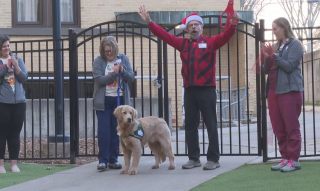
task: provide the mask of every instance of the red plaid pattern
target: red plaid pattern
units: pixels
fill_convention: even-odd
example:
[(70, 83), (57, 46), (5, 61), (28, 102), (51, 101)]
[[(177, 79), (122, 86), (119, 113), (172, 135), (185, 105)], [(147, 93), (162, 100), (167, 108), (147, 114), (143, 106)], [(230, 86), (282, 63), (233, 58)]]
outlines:
[[(202, 36), (197, 40), (191, 40), (187, 38), (181, 38), (167, 32), (160, 26), (155, 24), (154, 22), (150, 22), (149, 26), (152, 33), (176, 49), (180, 52), (180, 57), (182, 61), (182, 66), (181, 73), (183, 77), (184, 87), (195, 86), (216, 86), (215, 74), (216, 70), (216, 50), (220, 48), (229, 41), (235, 33), (236, 29), (236, 25), (231, 25), (222, 33), (216, 36), (208, 37)], [(205, 43), (207, 48), (199, 48), (199, 44), (204, 44)]]

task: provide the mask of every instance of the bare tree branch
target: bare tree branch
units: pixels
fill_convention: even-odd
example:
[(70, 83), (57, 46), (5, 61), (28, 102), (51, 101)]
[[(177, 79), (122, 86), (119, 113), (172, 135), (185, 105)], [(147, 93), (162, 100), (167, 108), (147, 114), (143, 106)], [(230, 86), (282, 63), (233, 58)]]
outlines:
[[(316, 22), (318, 18), (320, 11), (320, 2), (317, 2), (309, 3), (305, 0), (277, 0), (278, 3), (283, 9), (287, 15), (289, 19), (289, 20), (294, 28), (303, 27), (307, 27), (310, 25), (315, 25)], [(298, 33), (297, 34), (298, 38), (304, 38), (311, 37), (311, 30), (309, 29), (302, 29), (294, 32)], [(310, 52), (310, 50), (311, 46), (309, 44), (308, 48), (308, 52)], [(320, 34), (320, 30), (316, 30), (315, 32), (319, 32)]]
[(272, 0), (240, 0), (241, 8), (239, 8), (243, 11), (250, 10), (254, 11), (254, 21), (255, 23), (258, 18), (259, 13), (266, 7), (264, 6), (266, 6), (271, 3)]

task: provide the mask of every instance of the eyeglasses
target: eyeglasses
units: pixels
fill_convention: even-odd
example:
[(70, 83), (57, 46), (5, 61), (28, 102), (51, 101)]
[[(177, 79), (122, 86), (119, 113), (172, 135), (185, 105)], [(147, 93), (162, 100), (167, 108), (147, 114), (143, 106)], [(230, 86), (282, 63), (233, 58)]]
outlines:
[(107, 54), (112, 52), (112, 50), (106, 50), (105, 53), (107, 53)]
[(198, 27), (199, 27), (200, 23), (192, 23), (194, 24), (190, 24), (189, 23), (188, 28), (192, 28), (193, 26)]

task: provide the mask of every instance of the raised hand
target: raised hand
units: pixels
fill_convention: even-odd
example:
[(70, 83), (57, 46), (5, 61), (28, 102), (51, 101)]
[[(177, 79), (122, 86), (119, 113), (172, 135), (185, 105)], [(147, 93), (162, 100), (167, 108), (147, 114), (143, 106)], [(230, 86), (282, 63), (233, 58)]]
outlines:
[(239, 21), (240, 19), (240, 17), (238, 13), (236, 12), (234, 12), (234, 14), (232, 18), (231, 19), (231, 23), (235, 23)]
[(138, 12), (141, 17), (145, 22), (149, 24), (151, 21), (150, 14), (149, 16), (149, 11), (146, 10), (145, 5), (140, 6), (142, 5), (140, 5), (139, 10), (139, 12)]
[(121, 64), (118, 64), (114, 66), (114, 71), (117, 75), (119, 73), (121, 66)]
[(11, 61), (14, 68), (17, 68), (18, 66), (18, 59), (20, 58), (16, 59), (13, 55), (11, 58)]
[(21, 71), (20, 66), (19, 68), (18, 62), (19, 58), (16, 59), (13, 55), (11, 58), (12, 58), (12, 63), (14, 70), (15, 74), (19, 74)]

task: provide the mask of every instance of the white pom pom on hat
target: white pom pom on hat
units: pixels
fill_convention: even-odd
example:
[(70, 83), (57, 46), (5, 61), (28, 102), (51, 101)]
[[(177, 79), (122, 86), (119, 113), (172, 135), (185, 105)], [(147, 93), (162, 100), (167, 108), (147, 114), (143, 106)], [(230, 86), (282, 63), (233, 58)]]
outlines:
[(182, 19), (181, 23), (182, 21), (182, 23), (179, 28), (184, 29), (186, 29), (188, 24), (188, 22), (192, 21), (194, 20), (199, 22), (202, 23), (203, 26), (203, 21), (201, 17), (196, 13), (193, 13), (189, 15), (183, 19)]

